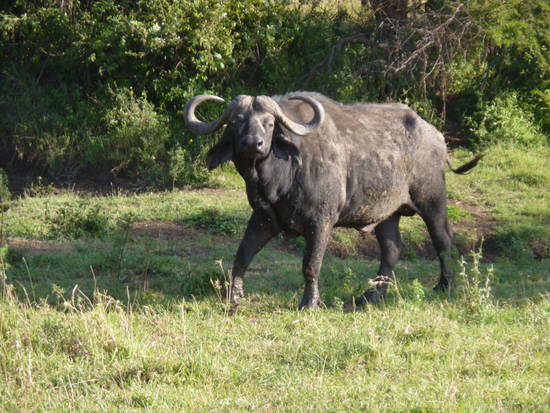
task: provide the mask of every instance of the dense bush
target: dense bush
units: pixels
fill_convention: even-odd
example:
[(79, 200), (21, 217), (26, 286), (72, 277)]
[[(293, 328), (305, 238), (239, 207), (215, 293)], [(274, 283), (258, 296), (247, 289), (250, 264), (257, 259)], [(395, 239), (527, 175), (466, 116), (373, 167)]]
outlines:
[(8, 202), (11, 197), (11, 195), (10, 191), (8, 187), (8, 180), (6, 172), (2, 169), (0, 167), (0, 210), (4, 204)]
[[(393, 2), (373, 1), (361, 8), (357, 2), (324, 2), (303, 0), (296, 2), (225, 0), (73, 1), (44, 0), (40, 2), (13, 0), (0, 5), (0, 66), (0, 165), (11, 171), (17, 167), (31, 167), (56, 179), (71, 178), (93, 171), (93, 176), (122, 176), (152, 184), (194, 184), (204, 182), (206, 175), (200, 161), (213, 138), (195, 139), (182, 124), (183, 104), (194, 94), (210, 92), (229, 98), (239, 93), (270, 94), (305, 88), (318, 90), (340, 101), (377, 100), (400, 100), (408, 103), (431, 121), (444, 128), (447, 121), (470, 132), (474, 142), (489, 145), (496, 129), (507, 128), (504, 117), (511, 115), (528, 129), (520, 138), (524, 143), (540, 142), (542, 134), (550, 132), (550, 84), (548, 62), (550, 7), (544, 0), (472, 1), (408, 1), (405, 9)], [(201, 109), (204, 117), (217, 116), (220, 110), (215, 104)]]
[(86, 161), (103, 170), (107, 169), (116, 174), (123, 173), (131, 177), (145, 177), (155, 180), (161, 180), (167, 161), (167, 148), (171, 133), (168, 122), (165, 116), (158, 114), (153, 106), (147, 99), (144, 91), (140, 97), (135, 97), (132, 90), (125, 90), (115, 96), (115, 103), (105, 114), (103, 121), (105, 128), (105, 133), (96, 136), (92, 136), (85, 146)]
[(490, 101), (481, 101), (471, 116), (466, 116), (465, 120), (470, 132), (475, 140), (480, 145), (485, 146), (498, 143), (518, 144), (525, 147), (532, 146), (537, 146), (546, 143), (546, 138), (541, 129), (536, 122), (532, 111), (530, 111), (528, 106), (519, 101), (518, 96), (516, 92), (503, 92)]

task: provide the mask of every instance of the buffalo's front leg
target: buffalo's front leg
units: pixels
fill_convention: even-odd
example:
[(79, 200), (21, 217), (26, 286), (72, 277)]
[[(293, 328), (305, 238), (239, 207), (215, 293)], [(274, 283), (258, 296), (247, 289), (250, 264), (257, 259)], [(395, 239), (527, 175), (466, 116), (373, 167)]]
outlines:
[(240, 298), (244, 297), (243, 284), (243, 280), (244, 274), (250, 263), (256, 254), (276, 235), (281, 231), (272, 227), (274, 226), (266, 220), (257, 212), (253, 212), (248, 224), (243, 238), (239, 246), (233, 266), (231, 287), (230, 292), (230, 302), (235, 309), (238, 306)]
[(323, 226), (317, 225), (312, 225), (304, 234), (306, 245), (303, 263), (303, 270), (305, 285), (304, 294), (300, 304), (300, 309), (310, 309), (317, 308), (320, 303), (320, 298), (318, 284), (319, 274), (323, 258), (329, 238), (332, 226), (327, 224)]

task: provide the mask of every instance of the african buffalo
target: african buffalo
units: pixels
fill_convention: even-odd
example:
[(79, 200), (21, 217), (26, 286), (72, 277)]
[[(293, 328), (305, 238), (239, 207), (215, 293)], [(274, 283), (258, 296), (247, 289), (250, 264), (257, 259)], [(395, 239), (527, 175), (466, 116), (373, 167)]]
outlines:
[[(295, 92), (282, 96), (238, 96), (228, 105), (220, 118), (211, 122), (201, 122), (195, 115), (196, 107), (206, 101), (225, 102), (219, 96), (198, 95), (185, 105), (185, 122), (197, 135), (210, 134), (226, 125), (224, 134), (207, 155), (207, 165), (210, 170), (231, 159), (245, 181), (248, 199), (253, 211), (237, 253), (233, 267), (230, 294), (231, 303), (235, 308), (243, 294), (243, 276), (253, 257), (276, 235), (282, 232), (290, 236), (303, 235), (306, 243), (303, 265), (305, 289), (299, 308), (316, 308), (319, 304), (318, 277), (326, 247), (334, 227), (349, 227), (364, 231), (374, 229), (381, 251), (380, 276), (390, 276), (401, 251), (401, 242), (398, 226), (400, 218), (418, 213), (424, 220), (439, 258), (441, 271), (437, 289), (446, 289), (454, 276), (449, 268), (451, 236), (448, 224), (444, 170), (448, 159), (444, 135), (404, 104), (340, 104), (320, 94), (308, 92)], [(357, 306), (377, 299), (371, 288), (355, 300)], [(479, 157), (452, 171), (456, 173), (466, 172), (477, 164)]]

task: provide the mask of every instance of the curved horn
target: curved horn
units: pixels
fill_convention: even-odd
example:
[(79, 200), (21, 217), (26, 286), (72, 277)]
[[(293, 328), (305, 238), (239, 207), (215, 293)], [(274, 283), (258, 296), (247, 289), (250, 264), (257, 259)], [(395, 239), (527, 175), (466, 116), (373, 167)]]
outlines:
[(195, 115), (195, 108), (205, 101), (210, 101), (225, 102), (223, 98), (213, 95), (204, 94), (193, 97), (184, 107), (184, 120), (187, 126), (199, 135), (203, 135), (210, 134), (222, 127), (228, 118), (231, 111), (229, 106), (219, 119), (209, 122), (199, 121)]
[(309, 104), (312, 108), (314, 112), (314, 117), (310, 122), (303, 124), (295, 122), (286, 116), (280, 107), (277, 105), (279, 109), (276, 115), (281, 123), (292, 132), (301, 136), (308, 135), (320, 127), (325, 118), (325, 112), (323, 107), (317, 100), (310, 96), (297, 94), (287, 98), (290, 100), (300, 100)]

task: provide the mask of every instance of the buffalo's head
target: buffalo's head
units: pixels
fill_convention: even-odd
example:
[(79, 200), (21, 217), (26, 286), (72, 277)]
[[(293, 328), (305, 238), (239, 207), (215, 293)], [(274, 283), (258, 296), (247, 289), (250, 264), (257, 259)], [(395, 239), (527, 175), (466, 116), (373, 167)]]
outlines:
[(259, 161), (267, 157), (272, 151), (276, 151), (278, 156), (295, 157), (299, 160), (299, 148), (287, 138), (286, 131), (302, 136), (312, 133), (322, 124), (325, 114), (322, 105), (312, 97), (308, 95), (295, 94), (287, 98), (291, 100), (301, 100), (310, 105), (313, 110), (313, 119), (307, 123), (296, 122), (289, 118), (275, 100), (266, 96), (252, 96), (240, 95), (230, 102), (221, 117), (211, 122), (205, 122), (198, 120), (195, 114), (196, 107), (206, 101), (225, 102), (222, 98), (212, 95), (200, 95), (195, 97), (186, 104), (184, 118), (187, 125), (196, 133), (200, 135), (210, 134), (226, 125), (225, 131), (221, 139), (209, 152), (207, 156), (207, 167), (212, 169), (229, 160)]

